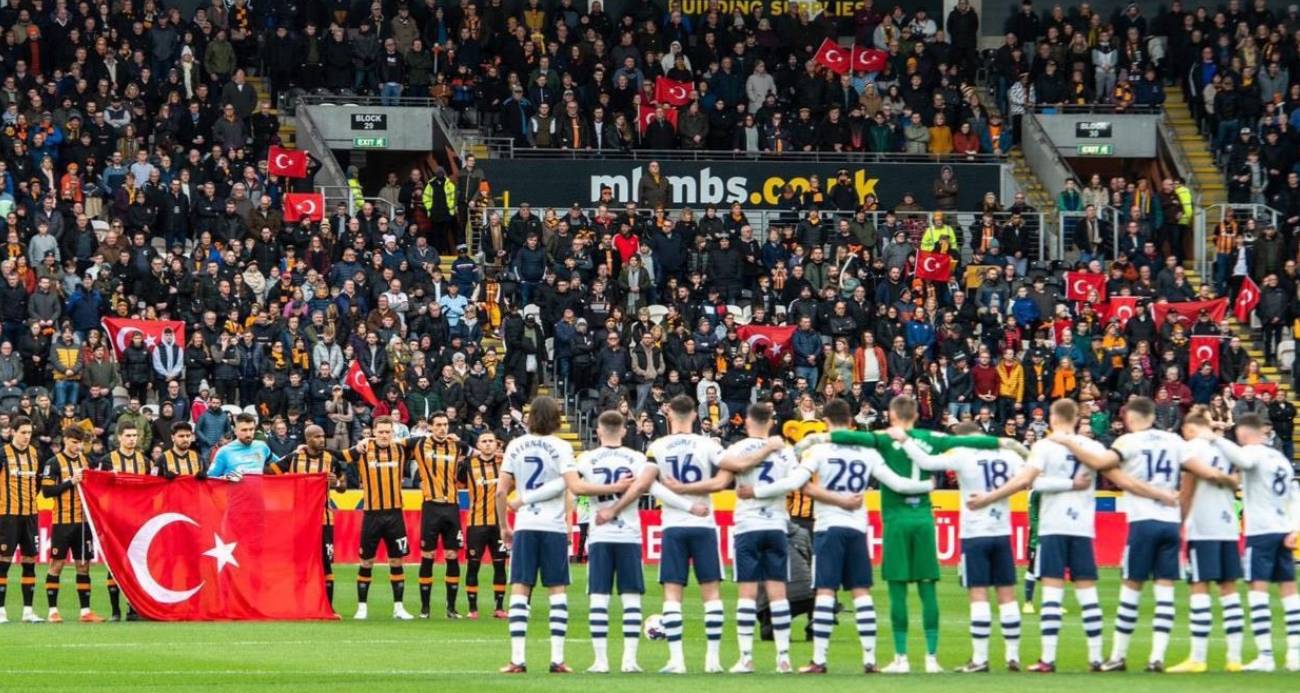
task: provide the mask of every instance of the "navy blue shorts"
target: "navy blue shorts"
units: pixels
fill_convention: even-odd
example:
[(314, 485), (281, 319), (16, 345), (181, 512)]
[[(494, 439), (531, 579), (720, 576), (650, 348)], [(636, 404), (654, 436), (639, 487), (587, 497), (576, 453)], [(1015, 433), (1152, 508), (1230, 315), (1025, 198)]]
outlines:
[(1238, 542), (1234, 540), (1188, 540), (1188, 568), (1187, 573), (1188, 581), (1193, 583), (1208, 582), (1224, 582), (1240, 580), (1243, 576), (1243, 568)]
[(865, 535), (861, 532), (845, 527), (832, 527), (822, 531), (815, 532), (813, 536), (813, 589), (848, 590), (871, 587), (873, 583), (872, 563), (867, 548)]
[(734, 569), (736, 582), (744, 583), (766, 581), (789, 581), (788, 542), (785, 532), (778, 530), (761, 530), (734, 535)]
[(709, 527), (676, 527), (663, 530), (661, 541), (661, 555), (659, 567), (659, 583), (664, 583), (685, 585), (689, 583), (690, 568), (693, 563), (696, 581), (701, 584), (722, 581), (722, 572), (717, 528)]
[(1295, 581), (1295, 566), (1292, 551), (1283, 544), (1288, 534), (1282, 533), (1261, 535), (1248, 536), (1246, 542), (1246, 553), (1244, 562), (1246, 567), (1246, 580), (1251, 581), (1259, 581), (1275, 583)]
[(1064, 579), (1068, 576), (1071, 581), (1088, 580), (1097, 580), (1098, 574), (1094, 549), (1094, 538), (1088, 537), (1065, 535), (1040, 535), (1036, 558), (1037, 562), (1035, 573), (1039, 579), (1045, 578)]
[(1151, 520), (1142, 520), (1128, 524), (1128, 536), (1122, 564), (1122, 579), (1144, 582), (1152, 579), (1163, 580), (1177, 580), (1181, 575), (1179, 556), (1181, 545), (1180, 525), (1176, 523)]
[(532, 530), (515, 532), (511, 549), (510, 580), (512, 584), (535, 585), (539, 572), (543, 586), (548, 587), (568, 585), (570, 581), (569, 574), (569, 536), (563, 533)]
[(1018, 583), (1011, 543), (1010, 536), (990, 536), (961, 539), (961, 558), (960, 573), (963, 587), (1013, 586)]
[(607, 542), (588, 543), (588, 594), (612, 594), (616, 578), (618, 594), (641, 594), (645, 592), (642, 564), (642, 552), (640, 544)]

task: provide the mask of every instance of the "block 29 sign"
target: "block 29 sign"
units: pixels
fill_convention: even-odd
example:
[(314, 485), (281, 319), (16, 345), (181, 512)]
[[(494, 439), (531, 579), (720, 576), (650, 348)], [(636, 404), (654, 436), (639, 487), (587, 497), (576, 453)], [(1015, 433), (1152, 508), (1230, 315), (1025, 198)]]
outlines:
[(1108, 121), (1081, 121), (1075, 123), (1075, 137), (1081, 139), (1108, 139), (1112, 137), (1112, 123)]
[(387, 131), (387, 114), (381, 113), (353, 113), (351, 116), (351, 130), (356, 131)]

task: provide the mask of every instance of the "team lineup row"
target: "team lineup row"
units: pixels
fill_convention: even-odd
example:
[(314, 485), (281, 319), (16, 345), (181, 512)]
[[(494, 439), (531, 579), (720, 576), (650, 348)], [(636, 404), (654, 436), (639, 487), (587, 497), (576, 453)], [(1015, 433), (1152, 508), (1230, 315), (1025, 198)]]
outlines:
[[(755, 671), (753, 641), (760, 584), (768, 597), (778, 673), (791, 673), (786, 494), (799, 490), (814, 501), (812, 659), (800, 673), (825, 673), (838, 591), (849, 591), (865, 672), (906, 673), (907, 589), (914, 582), (922, 600), (927, 672), (942, 672), (937, 659), (939, 617), (934, 583), (939, 579), (929, 472), (955, 472), (964, 499), (960, 522), (962, 578), (970, 596), (971, 659), (960, 672), (988, 672), (994, 597), (1009, 670), (1019, 671), (1020, 609), (1016, 601), (1009, 498), (1025, 489), (1039, 496), (1038, 540), (1032, 568), (1042, 586), (1040, 659), (1026, 670), (1054, 673), (1065, 585), (1070, 581), (1081, 612), (1091, 672), (1125, 671), (1145, 582), (1154, 582), (1155, 605), (1147, 672), (1205, 672), (1212, 617), (1211, 591), (1217, 589), (1227, 647), (1226, 671), (1274, 671), (1269, 589), (1276, 583), (1286, 620), (1286, 669), (1300, 672), (1300, 606), (1292, 555), (1296, 538), (1291, 464), (1265, 442), (1264, 423), (1248, 416), (1237, 422), (1234, 442), (1216, 434), (1200, 411), (1186, 417), (1181, 435), (1154, 429), (1154, 402), (1138, 397), (1123, 412), (1128, 432), (1108, 447), (1077, 433), (1078, 407), (1071, 399), (1056, 400), (1051, 409), (1051, 434), (1028, 450), (1018, 443), (958, 428), (952, 436), (915, 428), (916, 402), (905, 396), (890, 403), (888, 430), (855, 432), (848, 404), (832, 399), (822, 410), (829, 432), (809, 435), (791, 449), (781, 437), (769, 437), (774, 415), (767, 404), (751, 405), (744, 420), (747, 438), (724, 449), (714, 440), (691, 433), (697, 408), (684, 396), (669, 403), (670, 434), (654, 442), (645, 455), (622, 447), (622, 416), (609, 411), (598, 418), (599, 447), (574, 457), (568, 443), (556, 437), (558, 407), (546, 397), (533, 400), (528, 434), (508, 443), (497, 491), (502, 542), (511, 548), (509, 612), (511, 659), (501, 672), (523, 673), (531, 591), (539, 578), (548, 595), (552, 672), (565, 673), (568, 566), (566, 494), (591, 497), (594, 515), (588, 539), (590, 628), (595, 660), (589, 672), (609, 672), (607, 649), (612, 594), (620, 595), (624, 643), (622, 672), (641, 671), (637, 661), (643, 587), (638, 498), (650, 492), (664, 505), (660, 575), (665, 602), (658, 620), (670, 652), (662, 673), (683, 673), (682, 594), (692, 569), (701, 588), (706, 642), (705, 671), (723, 672), (719, 654), (724, 625), (718, 538), (709, 493), (734, 486), (735, 629), (740, 655), (731, 673)], [(1103, 622), (1093, 545), (1096, 481), (1102, 474), (1123, 491), (1129, 530), (1110, 654), (1103, 658)], [(872, 564), (866, 547), (867, 515), (862, 495), (873, 477), (880, 482), (884, 556), (881, 572), (889, 590), (896, 659), (878, 670)], [(1185, 661), (1166, 669), (1165, 660), (1176, 613), (1174, 582), (1184, 576), (1179, 559), (1185, 527), (1189, 560), (1191, 652)], [(1242, 664), (1245, 615), (1236, 584), (1244, 578), (1257, 657)], [(1246, 551), (1239, 551), (1241, 527), (1235, 508), (1238, 487), (1243, 497)]]

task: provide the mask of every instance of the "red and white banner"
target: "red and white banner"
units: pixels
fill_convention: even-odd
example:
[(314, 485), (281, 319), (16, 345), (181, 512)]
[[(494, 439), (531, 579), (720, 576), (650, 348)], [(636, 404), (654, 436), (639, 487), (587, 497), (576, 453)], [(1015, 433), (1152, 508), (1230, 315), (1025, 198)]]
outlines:
[(1220, 351), (1222, 338), (1218, 336), (1197, 335), (1191, 337), (1189, 345), (1189, 372), (1194, 373), (1198, 372), (1202, 365), (1207, 363), (1211, 365), (1214, 374), (1218, 375), (1220, 368)]
[(242, 482), (202, 481), (187, 476), (170, 481), (156, 477), (87, 471), (81, 483), (82, 498), (105, 562), (131, 605), (146, 618), (159, 621), (333, 619), (325, 589), (320, 511), (327, 499), (326, 475), (248, 476)]
[(268, 172), (271, 175), (293, 178), (304, 178), (308, 176), (309, 158), (308, 153), (303, 150), (290, 150), (273, 145), (269, 147), (267, 156)]
[(353, 360), (345, 376), (345, 385), (355, 392), (373, 407), (378, 406), (379, 401), (360, 366), (358, 361)]
[(1260, 301), (1261, 295), (1260, 287), (1247, 275), (1238, 292), (1234, 305), (1234, 315), (1238, 322), (1248, 327), (1250, 323), (1250, 316)]
[(165, 331), (170, 328), (175, 336), (176, 344), (183, 347), (185, 343), (185, 323), (181, 321), (159, 320), (144, 320), (124, 318), (103, 318), (102, 324), (117, 356), (121, 357), (126, 348), (130, 345), (134, 334), (138, 333), (142, 335), (146, 348), (151, 349), (161, 340)]
[(1132, 296), (1113, 296), (1109, 301), (1098, 308), (1098, 313), (1106, 323), (1117, 319), (1122, 327), (1126, 326), (1127, 320), (1138, 314), (1138, 297)]
[(1277, 396), (1279, 391), (1277, 383), (1271, 383), (1262, 382), (1252, 385), (1241, 383), (1233, 384), (1233, 397), (1240, 399), (1248, 388), (1252, 388), (1257, 396), (1267, 392), (1273, 397)]
[(1090, 301), (1090, 292), (1096, 291), (1098, 301), (1106, 301), (1106, 278), (1105, 274), (1086, 272), (1065, 272), (1066, 298), (1070, 301)]
[(283, 215), (286, 222), (295, 223), (304, 218), (316, 222), (323, 220), (325, 203), (323, 193), (285, 193), (284, 198), (284, 208)]
[(1218, 323), (1224, 319), (1228, 303), (1228, 298), (1219, 298), (1214, 300), (1182, 302), (1173, 303), (1169, 302), (1161, 302), (1153, 304), (1154, 321), (1158, 327), (1162, 327), (1171, 312), (1184, 320), (1195, 320), (1202, 309), (1207, 310), (1213, 322)]
[(919, 251), (916, 262), (915, 273), (916, 277), (924, 280), (940, 282), (947, 282), (951, 279), (953, 262), (951, 256), (946, 253), (935, 251)]
[(850, 72), (850, 52), (842, 47), (834, 40), (826, 38), (819, 47), (814, 57), (814, 61), (837, 74), (844, 74)]
[(690, 101), (694, 86), (688, 81), (679, 81), (660, 76), (655, 81), (655, 98), (658, 103), (676, 107), (687, 105)]
[(865, 48), (854, 44), (851, 61), (853, 71), (873, 73), (882, 71), (886, 64), (888, 56), (886, 51), (875, 48)]
[[(657, 109), (652, 106), (642, 105), (639, 112), (638, 123), (639, 132), (644, 135), (653, 117), (657, 116)], [(670, 123), (675, 131), (677, 127), (678, 119), (678, 111), (674, 108), (663, 108), (664, 119)]]
[(779, 363), (784, 354), (792, 351), (793, 336), (797, 328), (793, 326), (766, 326), (744, 325), (738, 328), (737, 333), (739, 338), (749, 343), (751, 350), (756, 353), (764, 353), (772, 364)]

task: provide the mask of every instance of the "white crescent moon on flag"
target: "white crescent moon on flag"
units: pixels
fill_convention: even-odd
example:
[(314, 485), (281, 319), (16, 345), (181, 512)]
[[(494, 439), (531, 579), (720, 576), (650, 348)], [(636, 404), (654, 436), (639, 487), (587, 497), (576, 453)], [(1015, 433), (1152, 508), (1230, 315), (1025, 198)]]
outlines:
[(841, 59), (840, 55), (840, 51), (835, 49), (831, 49), (826, 52), (826, 60), (829, 62), (839, 62)]
[(348, 384), (351, 389), (356, 390), (361, 386), (368, 385), (368, 381), (366, 379), (362, 370), (358, 368), (353, 376), (350, 377)]
[(304, 216), (311, 216), (315, 214), (317, 210), (317, 204), (315, 198), (309, 198), (301, 201), (297, 204), (299, 213)]
[(1134, 315), (1134, 307), (1127, 305), (1122, 305), (1117, 307), (1116, 312), (1116, 317), (1126, 320)]
[(285, 169), (289, 168), (289, 164), (285, 163), (285, 159), (288, 159), (287, 155), (283, 153), (280, 153), (275, 156), (275, 166), (280, 169)]
[(677, 100), (686, 99), (688, 95), (686, 89), (679, 85), (671, 87), (670, 86), (669, 93), (672, 98)]
[(1091, 285), (1085, 279), (1076, 279), (1073, 285), (1073, 292), (1077, 295), (1082, 295), (1086, 296)]
[(116, 341), (119, 352), (124, 352), (129, 345), (129, 338), (132, 333), (144, 334), (139, 328), (127, 326), (120, 329), (117, 335)]
[(1196, 349), (1196, 354), (1202, 363), (1207, 362), (1214, 356), (1214, 349), (1206, 345), (1202, 345)]
[(147, 558), (150, 547), (157, 534), (168, 525), (179, 522), (197, 526), (196, 522), (187, 516), (177, 513), (163, 513), (153, 517), (140, 527), (129, 544), (127, 554), (130, 566), (142, 588), (154, 600), (163, 604), (175, 604), (189, 599), (201, 589), (205, 583), (201, 582), (197, 586), (187, 590), (179, 591), (166, 588), (159, 584), (149, 571)]
[(931, 256), (927, 256), (922, 263), (922, 269), (928, 273), (938, 271), (938, 258)]

